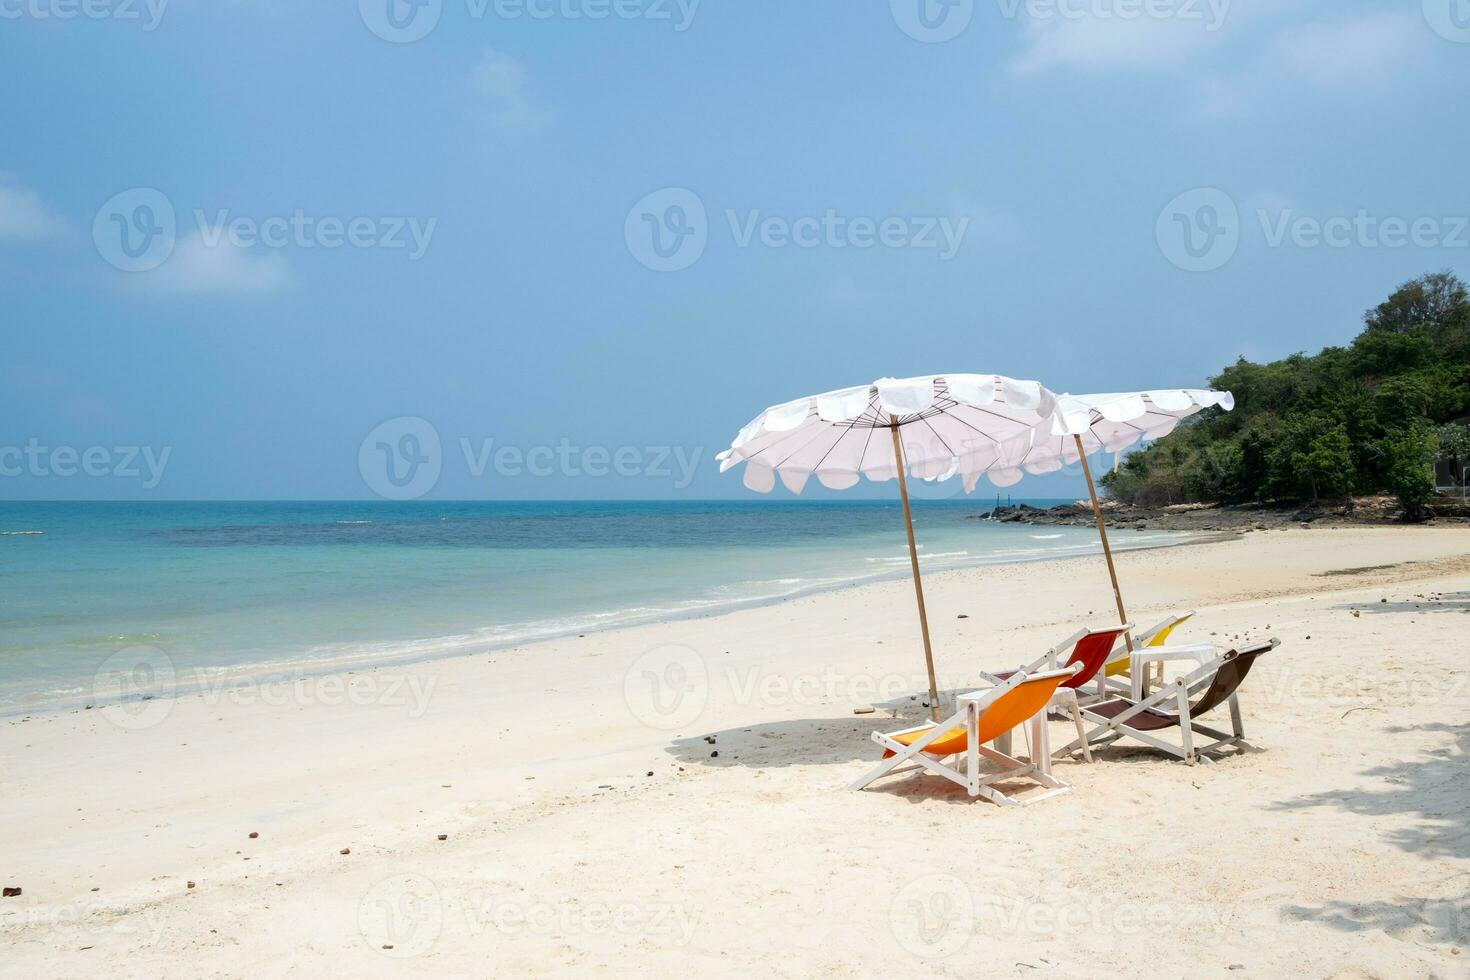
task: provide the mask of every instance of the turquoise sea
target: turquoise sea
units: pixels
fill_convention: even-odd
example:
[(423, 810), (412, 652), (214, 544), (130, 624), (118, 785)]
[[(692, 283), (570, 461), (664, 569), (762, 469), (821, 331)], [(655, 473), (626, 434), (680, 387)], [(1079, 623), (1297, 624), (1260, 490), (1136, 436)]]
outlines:
[[(121, 650), (140, 647), (163, 650), (181, 673), (243, 667), (291, 672), (351, 662), (400, 662), (506, 646), (527, 640), (727, 609), (909, 572), (906, 542), (898, 502), (304, 502), (238, 503), (0, 502), (0, 714), (89, 698), (98, 666)], [(980, 499), (915, 501), (915, 521), (925, 570), (1101, 553), (1092, 529), (996, 525), (971, 519), (991, 506)], [(1180, 537), (1160, 532), (1119, 532), (1114, 535), (1117, 548), (1156, 546)]]

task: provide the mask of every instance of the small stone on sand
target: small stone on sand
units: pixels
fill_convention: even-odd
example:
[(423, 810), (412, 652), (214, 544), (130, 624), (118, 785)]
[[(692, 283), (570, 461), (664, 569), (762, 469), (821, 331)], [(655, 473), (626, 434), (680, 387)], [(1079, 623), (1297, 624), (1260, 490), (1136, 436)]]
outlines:
[(869, 704), (853, 708), (853, 713), (856, 715), (863, 715), (875, 713), (875, 707)]
[(346, 855), (350, 854), (350, 848), (343, 848), (339, 850), (339, 855)]

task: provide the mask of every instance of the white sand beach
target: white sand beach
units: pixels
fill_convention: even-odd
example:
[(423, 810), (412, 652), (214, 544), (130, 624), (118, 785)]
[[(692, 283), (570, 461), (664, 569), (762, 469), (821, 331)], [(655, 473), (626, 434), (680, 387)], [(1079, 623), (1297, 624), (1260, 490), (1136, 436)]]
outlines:
[[(1054, 770), (1074, 791), (1031, 807), (1003, 809), (932, 777), (898, 776), (857, 794), (844, 788), (877, 759), (868, 733), (922, 716), (923, 663), (910, 581), (889, 581), (723, 615), (586, 635), (472, 657), (0, 722), (0, 878), (23, 893), (0, 902), (0, 975), (21, 977), (190, 975), (216, 977), (623, 975), (880, 976), (1466, 976), (1470, 969), (1470, 659), (1470, 528), (1430, 527), (1269, 531), (1227, 541), (1120, 555), (1119, 568), (1133, 620), (1147, 626), (1170, 610), (1199, 609), (1179, 641), (1280, 637), (1241, 691), (1247, 733), (1261, 750), (1191, 767), (1127, 743), (1100, 751), (1096, 764), (1059, 760)], [(975, 687), (979, 670), (1017, 666), (1083, 625), (1115, 618), (1101, 558), (982, 568), (933, 576), (926, 584), (942, 687)]]

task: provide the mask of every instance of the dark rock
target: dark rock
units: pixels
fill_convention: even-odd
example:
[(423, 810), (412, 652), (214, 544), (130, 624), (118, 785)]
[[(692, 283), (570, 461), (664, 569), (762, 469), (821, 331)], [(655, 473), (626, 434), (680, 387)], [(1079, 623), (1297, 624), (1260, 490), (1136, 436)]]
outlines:
[(7, 886), (3, 888), (3, 897), (19, 897), (22, 893), (22, 888), (17, 886)]

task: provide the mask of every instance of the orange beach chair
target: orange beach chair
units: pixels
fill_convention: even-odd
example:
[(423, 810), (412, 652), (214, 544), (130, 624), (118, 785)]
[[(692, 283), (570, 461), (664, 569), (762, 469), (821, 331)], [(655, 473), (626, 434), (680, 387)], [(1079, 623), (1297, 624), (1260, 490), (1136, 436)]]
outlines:
[[(1069, 791), (1071, 787), (1052, 776), (1044, 713), (1059, 685), (1075, 676), (1080, 667), (1074, 666), (1029, 674), (1020, 669), (994, 688), (958, 696), (956, 714), (940, 722), (891, 733), (874, 732), (871, 739), (885, 750), (882, 763), (850, 785), (852, 790), (861, 790), (882, 777), (918, 770), (940, 776), (965, 787), (971, 797), (980, 796), (1001, 805), (1025, 805)], [(987, 746), (987, 743), (1030, 721), (1029, 762), (1024, 762)], [(1046, 791), (1019, 799), (1000, 791), (994, 784), (1026, 777), (1042, 786)], [(982, 772), (981, 759), (999, 766), (998, 771)]]

